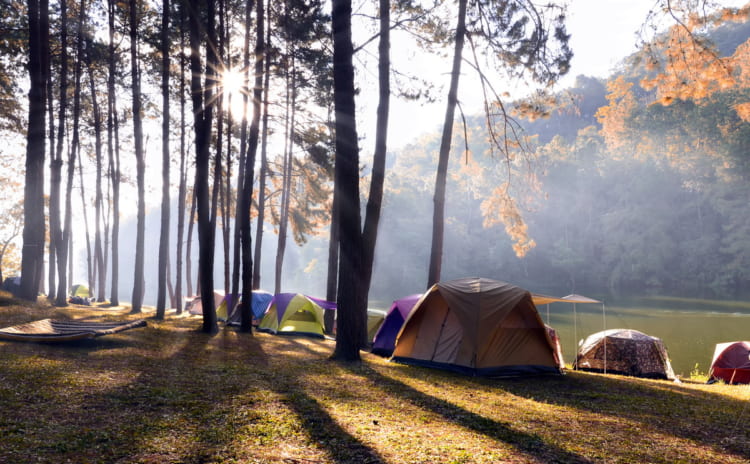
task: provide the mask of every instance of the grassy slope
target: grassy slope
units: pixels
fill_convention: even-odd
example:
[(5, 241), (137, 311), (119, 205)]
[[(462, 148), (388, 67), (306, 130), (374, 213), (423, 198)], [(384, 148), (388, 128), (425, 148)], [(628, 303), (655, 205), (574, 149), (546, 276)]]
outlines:
[[(750, 461), (750, 440), (747, 433), (749, 387), (674, 383), (572, 372), (565, 376), (505, 380), (469, 378), (432, 370), (392, 364), (366, 353), (360, 365), (342, 365), (326, 360), (334, 345), (329, 341), (255, 334), (251, 337), (226, 328), (214, 337), (199, 333), (200, 319), (171, 317), (166, 321), (148, 320), (148, 327), (72, 344), (37, 344), (0, 341), (0, 462), (81, 463), (377, 463), (553, 463), (602, 462), (613, 463), (737, 463)], [(9, 306), (0, 306), (0, 327), (47, 317), (113, 320), (134, 319), (124, 310)]]

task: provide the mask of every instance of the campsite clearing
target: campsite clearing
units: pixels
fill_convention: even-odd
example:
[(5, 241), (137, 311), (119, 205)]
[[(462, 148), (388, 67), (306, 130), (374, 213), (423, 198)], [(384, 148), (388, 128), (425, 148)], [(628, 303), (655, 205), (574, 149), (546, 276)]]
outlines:
[[(249, 336), (229, 327), (212, 336), (198, 332), (201, 318), (168, 316), (167, 321), (148, 320), (148, 327), (66, 344), (0, 342), (0, 458), (0, 462), (205, 463), (594, 463), (676, 463), (745, 463), (750, 461), (750, 444), (745, 425), (750, 418), (750, 387), (673, 382), (576, 372), (565, 375), (509, 379), (474, 378), (432, 369), (400, 365), (365, 352), (362, 364), (339, 364), (328, 360), (334, 341), (257, 333)], [(0, 304), (0, 324), (6, 326), (46, 318), (98, 317), (109, 322), (136, 319), (125, 309), (28, 307)]]

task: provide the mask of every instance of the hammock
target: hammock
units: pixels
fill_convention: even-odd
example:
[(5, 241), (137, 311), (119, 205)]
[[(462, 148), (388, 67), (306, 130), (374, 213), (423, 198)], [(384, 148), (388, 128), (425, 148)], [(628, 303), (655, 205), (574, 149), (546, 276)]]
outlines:
[(64, 342), (92, 338), (104, 335), (112, 334), (126, 330), (147, 326), (146, 321), (142, 319), (129, 322), (92, 322), (73, 320), (69, 321), (63, 320), (44, 319), (37, 321), (21, 324), (0, 329), (0, 339), (18, 341), (41, 342)]

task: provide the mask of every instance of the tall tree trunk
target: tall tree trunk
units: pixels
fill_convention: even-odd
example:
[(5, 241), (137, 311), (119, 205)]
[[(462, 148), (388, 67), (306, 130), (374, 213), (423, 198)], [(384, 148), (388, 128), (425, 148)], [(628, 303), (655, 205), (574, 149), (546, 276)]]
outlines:
[(143, 137), (141, 99), (140, 74), (138, 54), (138, 0), (129, 0), (129, 22), (132, 94), (132, 102), (134, 133), (134, 149), (136, 161), (136, 179), (138, 195), (137, 201), (135, 262), (134, 273), (134, 280), (132, 296), (132, 313), (141, 313), (144, 294), (145, 242), (145, 164), (143, 144)]
[[(222, 94), (222, 100), (226, 99), (226, 104), (220, 104), (221, 107), (225, 107), (226, 121), (226, 170), (225, 175), (226, 179), (223, 185), (217, 180), (215, 181), (221, 192), (220, 199), (220, 205), (222, 221), (223, 268), (224, 280), (224, 294), (230, 294), (231, 279), (230, 274), (230, 244), (231, 216), (230, 212), (232, 202), (231, 195), (232, 155), (231, 151), (233, 122), (232, 113), (232, 99), (233, 95), (224, 88)], [(220, 0), (220, 10), (219, 51), (225, 72), (232, 71), (232, 55), (226, 51), (231, 48), (231, 39), (228, 31), (231, 30), (231, 24), (227, 24), (229, 20), (225, 0)], [(237, 298), (231, 298), (232, 302)], [(233, 308), (227, 308), (228, 312)]]
[(84, 229), (86, 245), (87, 267), (87, 283), (89, 290), (89, 294), (90, 298), (94, 289), (94, 285), (92, 265), (92, 249), (91, 245), (89, 224), (88, 217), (88, 205), (86, 201), (85, 190), (85, 181), (83, 175), (82, 162), (80, 150), (80, 144), (78, 144), (78, 152), (77, 157), (79, 172), (79, 178), (81, 198), (81, 211), (83, 215)]
[[(55, 155), (52, 159), (50, 165), (51, 178), (50, 197), (50, 228), (51, 240), (55, 243), (53, 248), (55, 257), (54, 263), (50, 258), (50, 266), (56, 265), (57, 279), (57, 286), (54, 301), (55, 306), (66, 306), (68, 280), (66, 271), (67, 257), (67, 245), (63, 238), (61, 218), (61, 191), (64, 144), (68, 86), (68, 57), (67, 44), (68, 40), (67, 21), (67, 1), (61, 0), (60, 5), (60, 58), (59, 113), (57, 132), (57, 143)], [(52, 298), (52, 288), (49, 294)]]
[(283, 266), (288, 230), (289, 214), (292, 194), (291, 185), (291, 179), (292, 175), (295, 122), (296, 91), (295, 86), (296, 81), (295, 74), (293, 53), (290, 46), (287, 52), (288, 59), (292, 62), (290, 71), (288, 67), (286, 73), (287, 77), (285, 129), (285, 141), (284, 158), (282, 172), (282, 191), (279, 218), (279, 230), (275, 270), (275, 293), (280, 293)]
[(243, 189), (241, 200), (243, 202), (242, 211), (241, 239), (242, 247), (242, 295), (241, 316), (241, 328), (243, 332), (251, 333), (252, 305), (252, 283), (253, 279), (252, 240), (250, 230), (250, 203), (252, 196), (253, 186), (254, 168), (258, 145), (261, 102), (263, 95), (263, 72), (266, 49), (264, 39), (265, 10), (263, 0), (257, 0), (256, 11), (255, 78), (253, 92), (253, 118), (249, 129), (248, 146), (248, 151), (245, 162)]
[(114, 306), (119, 305), (119, 248), (120, 198), (121, 164), (119, 142), (119, 119), (117, 115), (117, 110), (116, 97), (113, 97), (114, 135), (114, 158), (112, 168), (112, 237), (111, 246), (112, 254), (110, 303)]
[[(214, 27), (215, 5), (214, 0), (206, 0), (207, 25), (202, 29), (199, 17), (199, 6), (197, 0), (189, 0), (189, 21), (191, 56), (191, 89), (195, 127), (196, 170), (194, 194), (196, 198), (198, 217), (199, 255), (199, 269), (203, 318), (203, 332), (214, 333), (218, 331), (213, 294), (214, 236), (211, 229), (211, 221), (209, 205), (209, 187), (208, 182), (209, 150), (213, 109), (213, 87), (215, 83), (214, 73), (217, 65), (215, 32)], [(205, 70), (201, 65), (200, 30), (206, 30), (206, 44), (207, 56)], [(204, 86), (201, 82), (202, 74), (206, 76)]]
[(196, 211), (196, 199), (194, 190), (191, 199), (191, 206), (188, 218), (188, 227), (186, 249), (185, 256), (186, 272), (187, 294), (193, 297), (196, 293), (193, 292), (192, 279), (192, 252), (193, 232), (194, 222)]
[(452, 72), (442, 136), (436, 178), (434, 198), (433, 225), (431, 253), (429, 266), (427, 288), (440, 281), (444, 236), (444, 219), (447, 169), (451, 145), (455, 108), (457, 104), (457, 96), (465, 34), (466, 30), (465, 22), (467, 5), (467, 0), (459, 0), (459, 4)]
[(366, 315), (357, 310), (361, 281), (361, 243), (359, 193), (359, 159), (355, 112), (355, 98), (351, 20), (351, 0), (332, 0), (333, 68), (336, 147), (334, 202), (339, 200), (339, 235), (340, 252), (339, 267), (339, 283), (337, 293), (337, 305), (338, 321), (336, 345), (332, 358), (344, 361), (360, 361), (359, 351), (366, 334)]
[[(247, 119), (249, 94), (248, 85), (250, 69), (250, 43), (251, 31), (249, 25), (251, 24), (252, 2), (248, 0), (245, 4), (245, 33), (243, 43), (243, 52), (242, 56), (243, 66), (242, 117), (240, 125), (240, 147), (237, 186), (237, 192), (238, 198), (235, 205), (235, 216), (234, 239), (233, 262), (231, 291), (234, 296), (240, 293), (241, 255), (242, 246), (241, 241), (241, 229), (244, 218), (242, 210), (248, 203), (243, 201), (241, 197), (244, 193), (245, 167), (245, 160), (247, 152), (248, 123)], [(232, 298), (232, 304), (236, 306), (238, 298)]]
[[(371, 180), (363, 232), (362, 245), (362, 290), (359, 296), (358, 312), (366, 314), (373, 267), (378, 228), (382, 204), (385, 169), (389, 112), (390, 88), (389, 78), (390, 74), (390, 0), (380, 0), (379, 74), (379, 102), (377, 110), (376, 133), (376, 139)], [(363, 346), (368, 341), (364, 339)]]
[(157, 320), (165, 317), (167, 273), (169, 246), (170, 209), (170, 163), (169, 140), (170, 135), (169, 98), (169, 80), (170, 76), (169, 67), (170, 63), (169, 54), (169, 28), (170, 6), (169, 0), (163, 0), (161, 34), (162, 70), (161, 68), (162, 113), (162, 188), (161, 221), (158, 262), (158, 284), (156, 316)]
[[(326, 297), (327, 301), (336, 301), (337, 297), (339, 256), (339, 230), (340, 226), (339, 219), (340, 218), (337, 197), (334, 193), (331, 209), (331, 222), (329, 236), (328, 263), (327, 270)], [(326, 311), (324, 315), (325, 333), (332, 333), (335, 322), (335, 313), (332, 311)]]
[(95, 211), (94, 234), (94, 269), (92, 282), (96, 285), (90, 286), (90, 296), (94, 298), (94, 286), (96, 287), (96, 301), (105, 301), (106, 270), (104, 262), (100, 224), (102, 220), (103, 195), (102, 188), (102, 173), (103, 169), (102, 156), (102, 117), (97, 95), (92, 62), (90, 51), (94, 46), (90, 37), (86, 41), (87, 45), (85, 56), (89, 78), (93, 116), (93, 122), (95, 138), (95, 158), (96, 168), (95, 191)]
[[(258, 203), (256, 223), (253, 276), (253, 289), (260, 289), (261, 285), (261, 268), (262, 250), (263, 232), (265, 217), (266, 189), (266, 180), (268, 171), (267, 160), (267, 144), (269, 109), (270, 59), (265, 59), (264, 66), (263, 101), (263, 110), (261, 135), (261, 151), (260, 170), (258, 192)], [(270, 21), (271, 15), (269, 10), (266, 14), (267, 22), (265, 43), (270, 43), (270, 34), (271, 26)], [(270, 10), (270, 0), (268, 4)]]
[[(110, 180), (112, 187), (112, 237), (111, 241), (112, 253), (110, 303), (114, 306), (119, 305), (119, 204), (120, 165), (119, 150), (119, 136), (117, 120), (117, 112), (115, 84), (116, 61), (114, 39), (115, 15), (115, 0), (108, 0), (107, 4), (108, 10), (108, 31), (109, 35), (108, 46), (108, 82), (107, 103), (108, 107), (107, 126), (107, 146), (109, 162)], [(112, 144), (114, 138), (116, 143)]]
[(84, 0), (81, 0), (79, 14), (78, 24), (76, 33), (77, 35), (76, 54), (74, 66), (73, 120), (72, 135), (72, 139), (68, 155), (65, 214), (63, 237), (68, 256), (67, 262), (68, 266), (67, 272), (70, 282), (68, 282), (65, 289), (66, 295), (73, 278), (73, 257), (72, 252), (73, 248), (72, 213), (72, 194), (76, 161), (79, 151), (80, 139), (81, 85), (83, 42), (83, 31), (82, 31), (86, 8)]
[[(54, 233), (52, 231), (53, 202), (52, 197), (56, 192), (57, 224), (59, 230), (59, 188), (60, 182), (59, 171), (56, 185), (52, 179), (53, 171), (53, 166), (56, 154), (55, 141), (56, 134), (55, 130), (54, 95), (54, 85), (52, 77), (51, 58), (47, 62), (46, 96), (48, 127), (48, 131), (47, 135), (49, 143), (48, 147), (50, 163), (50, 192), (48, 201), (50, 229), (50, 234), (48, 244), (48, 273), (47, 277), (48, 281), (48, 285), (47, 298), (49, 302), (54, 302), (56, 291), (56, 261)], [(0, 283), (4, 282), (0, 271)], [(58, 191), (52, 193), (56, 187)]]
[(175, 285), (176, 313), (181, 315), (183, 308), (183, 293), (182, 289), (183, 277), (182, 269), (183, 265), (183, 243), (185, 219), (186, 185), (187, 181), (186, 176), (186, 141), (185, 118), (185, 68), (186, 64), (185, 51), (185, 5), (183, 1), (180, 5), (180, 74), (179, 93), (180, 101), (180, 161), (178, 201), (176, 252), (176, 268)]
[(49, 66), (49, 8), (47, 0), (28, 0), (29, 54), (29, 62), (28, 67), (30, 80), (29, 103), (24, 200), (24, 218), (21, 285), (20, 296), (30, 301), (36, 301), (42, 272), (45, 235), (44, 202), (43, 196), (44, 166), (46, 145), (45, 128), (46, 85)]

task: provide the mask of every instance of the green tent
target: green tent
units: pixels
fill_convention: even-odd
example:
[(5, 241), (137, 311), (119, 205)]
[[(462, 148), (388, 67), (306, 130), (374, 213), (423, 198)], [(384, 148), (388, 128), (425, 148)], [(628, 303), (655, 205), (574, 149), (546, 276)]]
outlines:
[(301, 334), (324, 337), (324, 315), (326, 310), (335, 310), (335, 303), (314, 299), (298, 293), (284, 293), (275, 295), (259, 325), (257, 330), (278, 334)]
[(76, 284), (71, 287), (71, 294), (72, 296), (76, 296), (84, 298), (87, 298), (91, 296), (88, 287), (82, 284)]

